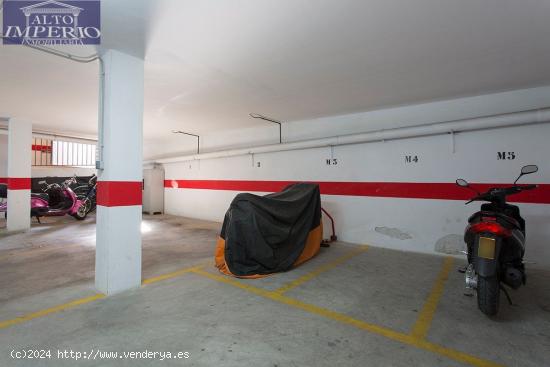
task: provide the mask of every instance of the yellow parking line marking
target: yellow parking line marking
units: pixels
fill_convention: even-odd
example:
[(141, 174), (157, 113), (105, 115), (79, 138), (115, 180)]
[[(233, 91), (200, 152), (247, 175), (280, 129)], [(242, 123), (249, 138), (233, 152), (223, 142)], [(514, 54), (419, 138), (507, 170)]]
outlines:
[(169, 279), (177, 277), (190, 272), (194, 270), (199, 269), (205, 266), (207, 264), (206, 263), (196, 266), (182, 269), (169, 273), (158, 276), (145, 279), (142, 281), (142, 285), (146, 285), (155, 283), (160, 281)]
[[(79, 299), (63, 304), (18, 317), (10, 320), (0, 321), (0, 329), (2, 329), (38, 318), (62, 311), (95, 301), (107, 297), (103, 294), (99, 293), (92, 296)], [(170, 273), (155, 277), (150, 278), (143, 280), (142, 284), (145, 285), (155, 283), (164, 280), (174, 278), (201, 268), (206, 264), (202, 264), (197, 266), (186, 268)]]
[(460, 362), (469, 364), (478, 367), (503, 367), (502, 365), (486, 360), (452, 349), (432, 343), (414, 336), (394, 331), (384, 327), (358, 320), (343, 314), (307, 303), (288, 297), (276, 292), (271, 292), (260, 288), (254, 287), (231, 278), (210, 273), (200, 269), (192, 270), (192, 273), (209, 278), (218, 282), (225, 283), (271, 300), (314, 314), (362, 329), (398, 342), (399, 342), (438, 354)]
[(321, 266), (318, 268), (300, 277), (295, 280), (288, 283), (275, 290), (274, 293), (283, 294), (288, 291), (318, 276), (322, 273), (329, 270), (362, 253), (368, 250), (368, 246), (364, 245), (360, 248), (340, 257), (329, 263)]
[(443, 263), (442, 267), (429, 296), (426, 301), (419, 315), (417, 320), (412, 329), (411, 335), (419, 339), (425, 339), (430, 327), (439, 302), (444, 289), (445, 282), (447, 281), (453, 262), (453, 257), (446, 257)]
[[(393, 340), (438, 354), (460, 362), (466, 363), (478, 367), (503, 367), (502, 365), (436, 344), (427, 341), (412, 334), (408, 335), (377, 325), (355, 319), (343, 314), (310, 304), (285, 296), (278, 292), (272, 292), (242, 283), (234, 279), (209, 273), (201, 269), (205, 265), (200, 265), (151, 278), (145, 279), (142, 284), (150, 284), (182, 275), (188, 273), (193, 273), (240, 288), (247, 291), (310, 313), (315, 314), (377, 334)], [(78, 299), (67, 303), (12, 319), (0, 322), (0, 329), (23, 323), (28, 321), (99, 300), (107, 297), (101, 293), (89, 297)], [(451, 267), (452, 258), (447, 258), (443, 270)], [(438, 301), (442, 291), (436, 291), (437, 283), (432, 293), (439, 293)]]
[(66, 310), (74, 307), (92, 302), (107, 297), (103, 294), (98, 293), (92, 296), (75, 300), (67, 303), (56, 306), (29, 314), (9, 320), (3, 321), (0, 322), (0, 330), (14, 325), (19, 324), (38, 318), (51, 314)]

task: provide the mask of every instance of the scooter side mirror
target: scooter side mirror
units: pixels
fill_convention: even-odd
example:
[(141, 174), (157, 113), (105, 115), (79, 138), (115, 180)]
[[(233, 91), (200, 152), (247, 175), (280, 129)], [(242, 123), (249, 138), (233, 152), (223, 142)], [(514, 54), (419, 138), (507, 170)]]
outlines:
[(525, 175), (534, 173), (538, 171), (538, 166), (536, 165), (527, 165), (522, 167), (521, 172), (517, 179), (514, 182), (514, 184), (523, 176)]
[(538, 170), (538, 166), (536, 165), (527, 165), (522, 167), (521, 172), (522, 175), (525, 175), (537, 172)]
[(480, 194), (476, 189), (472, 188), (466, 180), (462, 179), (458, 179), (455, 181), (458, 186), (466, 188), (474, 192), (478, 195), (480, 195)]

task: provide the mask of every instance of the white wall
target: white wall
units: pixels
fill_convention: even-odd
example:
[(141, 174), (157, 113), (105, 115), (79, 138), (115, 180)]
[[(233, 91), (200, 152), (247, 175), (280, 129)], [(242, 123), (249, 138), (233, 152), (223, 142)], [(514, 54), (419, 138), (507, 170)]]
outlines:
[[(513, 128), (457, 134), (454, 154), (449, 135), (336, 147), (331, 151), (327, 148), (265, 154), (190, 162), (165, 164), (166, 179), (235, 180), (286, 180), (374, 182), (453, 182), (459, 176), (473, 182), (500, 183), (512, 182), (523, 164), (539, 164), (540, 172), (524, 179), (526, 183), (550, 183), (550, 167), (546, 164), (550, 151), (547, 139), (550, 134), (550, 124)], [(477, 210), (479, 204), (464, 205), (461, 201), (323, 195), (323, 206), (335, 216), (339, 240), (421, 252), (444, 252), (457, 253), (462, 247), (462, 236), (468, 215)], [(307, 139), (400, 126), (427, 123), (546, 107), (550, 106), (550, 88), (546, 87), (383, 110), (286, 124), (285, 141)], [(237, 192), (195, 189), (169, 189), (165, 192), (165, 209), (167, 213), (221, 222), (228, 205)], [(528, 238), (526, 258), (546, 267), (550, 266), (550, 247), (546, 245), (550, 237), (550, 204), (518, 204), (527, 222)], [(227, 146), (258, 145), (254, 135), (248, 130), (230, 134), (205, 137), (212, 151)], [(267, 130), (258, 139), (261, 143), (277, 141), (275, 131)], [(497, 160), (497, 151), (513, 151), (517, 157), (513, 160)], [(405, 163), (405, 155), (418, 155), (419, 163)], [(332, 155), (339, 160), (337, 166), (327, 166), (325, 162)]]
[(90, 176), (95, 173), (96, 173), (96, 169), (92, 167), (32, 167), (32, 177), (67, 177), (71, 176), (75, 174), (78, 176)]
[[(48, 166), (40, 167), (36, 166), (32, 168), (32, 177), (67, 177), (75, 174), (78, 176), (89, 176), (96, 172), (95, 168), (91, 167), (54, 167)], [(7, 135), (0, 134), (0, 178), (7, 177), (7, 152), (8, 142)]]

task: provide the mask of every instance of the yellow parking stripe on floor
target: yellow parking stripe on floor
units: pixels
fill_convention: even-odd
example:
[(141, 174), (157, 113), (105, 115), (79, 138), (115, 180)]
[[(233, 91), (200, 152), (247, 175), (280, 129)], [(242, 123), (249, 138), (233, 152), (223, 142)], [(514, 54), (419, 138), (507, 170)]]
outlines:
[(411, 335), (420, 339), (425, 339), (430, 327), (440, 299), (443, 292), (445, 283), (452, 267), (453, 261), (453, 257), (446, 257), (443, 263), (440, 273), (439, 273), (431, 292), (424, 305), (412, 330)]
[[(206, 272), (201, 268), (205, 265), (200, 265), (144, 280), (142, 284), (150, 284), (189, 273), (195, 274), (237, 287), (252, 293), (295, 308), (368, 331), (386, 338), (438, 354), (460, 362), (466, 363), (478, 367), (503, 367), (502, 365), (436, 344), (427, 341), (412, 334), (408, 335), (377, 325), (365, 322), (334, 311), (310, 304), (285, 296), (278, 292), (273, 292), (245, 284), (235, 279)], [(13, 319), (0, 322), (0, 329), (8, 327), (85, 304), (105, 298), (104, 294), (97, 294), (92, 296), (80, 299)], [(442, 272), (452, 264), (452, 260), (446, 259)], [(438, 291), (435, 286), (433, 293), (439, 293), (438, 300), (442, 291)]]
[(280, 294), (283, 294), (288, 291), (316, 277), (322, 273), (332, 269), (350, 259), (368, 250), (368, 246), (363, 244), (360, 248), (338, 258), (333, 261), (321, 266), (316, 269), (277, 289), (273, 292)]
[(169, 279), (183, 275), (197, 269), (203, 268), (206, 264), (205, 262), (204, 264), (198, 265), (193, 267), (181, 269), (176, 271), (158, 276), (145, 279), (142, 281), (142, 285), (146, 285), (155, 283), (160, 281)]
[(105, 298), (105, 295), (99, 293), (92, 296), (75, 300), (67, 303), (63, 304), (39, 311), (22, 316), (9, 320), (4, 321), (0, 321), (0, 329), (2, 329), (18, 324), (22, 323), (51, 314), (55, 313), (75, 307), (81, 305), (89, 303), (100, 299)]
[(191, 271), (192, 273), (234, 286), (255, 294), (290, 306), (314, 314), (342, 323), (350, 325), (396, 341), (441, 355), (457, 361), (477, 367), (503, 367), (503, 365), (486, 360), (455, 350), (420, 339), (414, 336), (394, 331), (390, 329), (377, 325), (358, 320), (343, 314), (294, 299), (280, 294), (281, 293), (267, 291), (267, 290), (251, 286), (247, 284), (231, 278), (214, 274), (213, 274), (200, 269)]
[[(42, 317), (78, 306), (92, 302), (107, 297), (103, 294), (98, 293), (92, 296), (79, 299), (63, 304), (18, 317), (8, 320), (0, 321), (0, 329), (2, 329), (38, 318)], [(182, 269), (174, 272), (155, 277), (150, 278), (143, 280), (142, 284), (145, 285), (155, 283), (164, 280), (173, 278), (201, 268), (206, 264), (201, 264), (196, 266)]]

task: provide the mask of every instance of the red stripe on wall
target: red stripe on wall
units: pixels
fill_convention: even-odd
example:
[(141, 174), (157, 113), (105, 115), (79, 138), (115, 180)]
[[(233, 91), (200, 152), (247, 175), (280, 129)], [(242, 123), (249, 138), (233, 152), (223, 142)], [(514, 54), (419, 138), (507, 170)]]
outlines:
[(138, 206), (142, 205), (142, 181), (97, 181), (97, 205), (108, 207), (127, 206)]
[(7, 185), (9, 190), (30, 190), (31, 188), (31, 178), (14, 178), (11, 177), (7, 178)]
[(5, 177), (0, 177), (0, 184), (4, 184), (7, 185), (8, 181), (9, 180)]
[[(401, 182), (317, 182), (320, 186), (321, 193), (325, 195), (357, 196), (426, 199), (457, 200), (468, 200), (473, 196), (471, 191), (459, 187), (453, 183), (423, 183)], [(279, 191), (288, 185), (297, 181), (247, 181), (225, 180), (165, 180), (165, 188), (201, 189), (214, 190), (225, 190), (251, 192), (274, 192)], [(550, 184), (540, 184), (538, 188), (515, 195), (509, 197), (511, 202), (518, 202), (544, 204), (550, 204)], [(500, 187), (509, 186), (505, 184), (488, 184), (472, 183), (473, 187), (480, 191), (485, 191), (491, 187)]]
[(52, 151), (52, 146), (48, 145), (32, 145), (32, 150), (34, 151), (38, 151), (47, 153), (51, 153)]
[(290, 184), (296, 182), (288, 181), (244, 181), (222, 180), (165, 180), (165, 188), (184, 188), (197, 189), (220, 190), (245, 191), (270, 192), (275, 192), (279, 191)]

